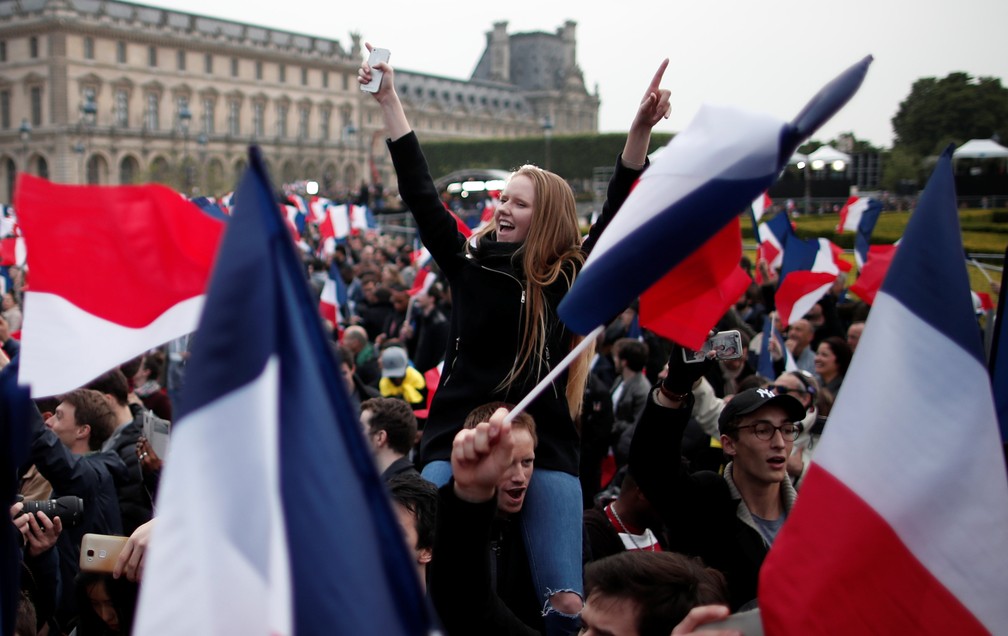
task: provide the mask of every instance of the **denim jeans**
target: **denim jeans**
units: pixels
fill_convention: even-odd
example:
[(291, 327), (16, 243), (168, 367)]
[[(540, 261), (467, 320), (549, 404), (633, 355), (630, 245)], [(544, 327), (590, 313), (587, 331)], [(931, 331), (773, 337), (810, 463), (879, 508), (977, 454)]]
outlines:
[[(581, 486), (577, 477), (564, 472), (544, 469), (535, 469), (523, 505), (520, 524), (527, 551), (531, 573), (538, 598), (543, 602), (543, 613), (548, 634), (565, 634), (576, 632), (577, 624), (576, 616), (561, 614), (549, 605), (549, 597), (556, 592), (573, 592), (583, 598), (582, 560), (582, 507)], [(435, 461), (426, 465), (421, 473), (423, 477), (439, 486), (446, 484), (451, 476), (451, 464), (446, 461)]]

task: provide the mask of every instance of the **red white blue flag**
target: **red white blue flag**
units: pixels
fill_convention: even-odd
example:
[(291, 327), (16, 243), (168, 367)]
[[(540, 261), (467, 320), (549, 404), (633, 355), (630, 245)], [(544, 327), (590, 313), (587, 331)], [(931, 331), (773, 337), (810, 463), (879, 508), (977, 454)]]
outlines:
[[(779, 285), (775, 294), (775, 302), (782, 326), (787, 326), (805, 315), (831, 287), (841, 273), (840, 249), (825, 238), (811, 239), (802, 239), (792, 235), (787, 241), (783, 258)], [(842, 264), (849, 269), (849, 263)]]
[(1008, 568), (1004, 568), (1008, 545), (1008, 483), (992, 393), (977, 322), (971, 305), (953, 182), (951, 148), (942, 155), (914, 213), (874, 305), (796, 503), (761, 568), (758, 600), (767, 634), (1001, 634), (1008, 623)]
[[(412, 558), (353, 411), (298, 258), (272, 196), (270, 183), (257, 149), (252, 149), (248, 170), (240, 183), (235, 212), (227, 227), (190, 360), (178, 418), (172, 432), (172, 452), (164, 470), (157, 502), (157, 525), (150, 545), (134, 634), (234, 634), (270, 636), (347, 634), (428, 635), (433, 623)], [(257, 281), (255, 293), (249, 293), (249, 281)]]
[[(558, 310), (562, 320), (575, 332), (587, 334), (619, 313), (636, 298), (710, 240), (772, 184), (799, 144), (843, 106), (857, 91), (872, 60), (869, 56), (851, 67), (822, 89), (792, 122), (727, 107), (704, 106), (686, 129), (676, 136), (647, 169), (599, 240)], [(704, 330), (700, 319), (686, 332), (662, 334), (686, 345), (696, 344), (689, 334)]]

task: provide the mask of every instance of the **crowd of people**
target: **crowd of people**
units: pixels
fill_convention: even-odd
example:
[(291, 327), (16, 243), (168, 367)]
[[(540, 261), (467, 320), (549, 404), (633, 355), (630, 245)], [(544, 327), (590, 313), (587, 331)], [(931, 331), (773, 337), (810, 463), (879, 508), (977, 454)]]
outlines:
[[(331, 255), (348, 290), (337, 321), (328, 325), (346, 388), (431, 604), (447, 634), (679, 634), (756, 606), (759, 567), (793, 506), (864, 326), (868, 305), (847, 299), (842, 279), (801, 319), (782, 327), (774, 311), (774, 285), (752, 285), (715, 327), (740, 332), (741, 357), (688, 364), (682, 347), (639, 327), (635, 306), (613, 319), (599, 338), (521, 412), (510, 412), (580, 341), (557, 317), (556, 309), (603, 229), (618, 211), (636, 179), (646, 168), (651, 128), (669, 112), (669, 92), (660, 87), (665, 61), (646, 90), (608, 188), (606, 205), (586, 238), (581, 237), (571, 189), (558, 175), (527, 165), (512, 174), (490, 222), (467, 239), (442, 203), (398, 97), (393, 68), (383, 63), (384, 80), (374, 97), (382, 113), (400, 193), (434, 262), (422, 275), (411, 258), (414, 248), (402, 235), (369, 232), (353, 235)], [(156, 528), (154, 505), (162, 463), (149, 431), (166, 429), (182, 387), (191, 338), (187, 336), (113, 369), (67, 395), (37, 400), (31, 423), (31, 456), (21, 475), (22, 500), (10, 507), (11, 520), (23, 537), (23, 595), (16, 633), (129, 634), (147, 546)], [(0, 318), (2, 362), (18, 355), (23, 275), (13, 267)], [(108, 572), (81, 571), (81, 538), (88, 533), (129, 537)], [(308, 280), (320, 291), (329, 262), (307, 261)], [(764, 322), (775, 322), (784, 337), (763, 342)], [(768, 348), (773, 374), (757, 373), (762, 348)], [(52, 501), (49, 511), (23, 512), (34, 501)], [(372, 70), (365, 63), (358, 72), (361, 83), (369, 82)]]

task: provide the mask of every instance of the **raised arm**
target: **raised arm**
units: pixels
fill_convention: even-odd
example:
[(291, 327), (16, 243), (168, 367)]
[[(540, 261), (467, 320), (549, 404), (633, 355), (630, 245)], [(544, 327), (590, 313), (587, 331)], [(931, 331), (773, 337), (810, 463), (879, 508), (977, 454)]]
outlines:
[[(460, 252), (465, 239), (459, 232), (455, 219), (444, 207), (417, 139), (410, 126), (395, 88), (395, 72), (387, 62), (375, 65), (384, 75), (379, 89), (373, 96), (380, 106), (388, 136), (388, 146), (396, 173), (400, 195), (416, 221), (423, 244), (429, 250), (443, 272), (450, 277), (458, 268), (462, 259)], [(362, 62), (358, 74), (358, 80), (362, 85), (371, 81), (372, 69), (366, 62)], [(369, 42), (365, 45), (370, 52), (374, 48)]]
[[(380, 106), (390, 140), (394, 141), (408, 134), (412, 129), (407, 119), (394, 85), (394, 70), (387, 62), (376, 64), (375, 68), (383, 72), (384, 74), (379, 90), (372, 94)], [(358, 72), (358, 80), (361, 85), (369, 83), (372, 77), (372, 69), (365, 60), (361, 65)], [(374, 47), (369, 43), (364, 43), (370, 54)]]
[(645, 166), (652, 128), (662, 119), (668, 119), (671, 110), (669, 90), (660, 88), (661, 81), (669, 62), (667, 57), (661, 63), (653, 77), (642, 99), (629, 131), (622, 155), (622, 160), (626, 167), (641, 169)]
[(607, 196), (599, 219), (591, 229), (588, 237), (583, 244), (583, 249), (586, 253), (591, 251), (599, 236), (623, 204), (633, 185), (648, 164), (647, 153), (650, 142), (651, 130), (662, 118), (668, 118), (670, 111), (670, 91), (659, 87), (668, 63), (668, 58), (662, 61), (647, 88), (632, 122), (627, 137), (624, 148), (616, 164), (615, 170), (607, 188)]

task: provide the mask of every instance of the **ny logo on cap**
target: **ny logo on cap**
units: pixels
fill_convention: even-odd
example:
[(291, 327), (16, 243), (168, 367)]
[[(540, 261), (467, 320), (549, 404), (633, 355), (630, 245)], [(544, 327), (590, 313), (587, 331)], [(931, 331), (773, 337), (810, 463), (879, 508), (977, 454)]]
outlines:
[(770, 390), (763, 388), (759, 388), (761, 389), (757, 389), (757, 394), (762, 397), (767, 398), (772, 398), (776, 395)]

